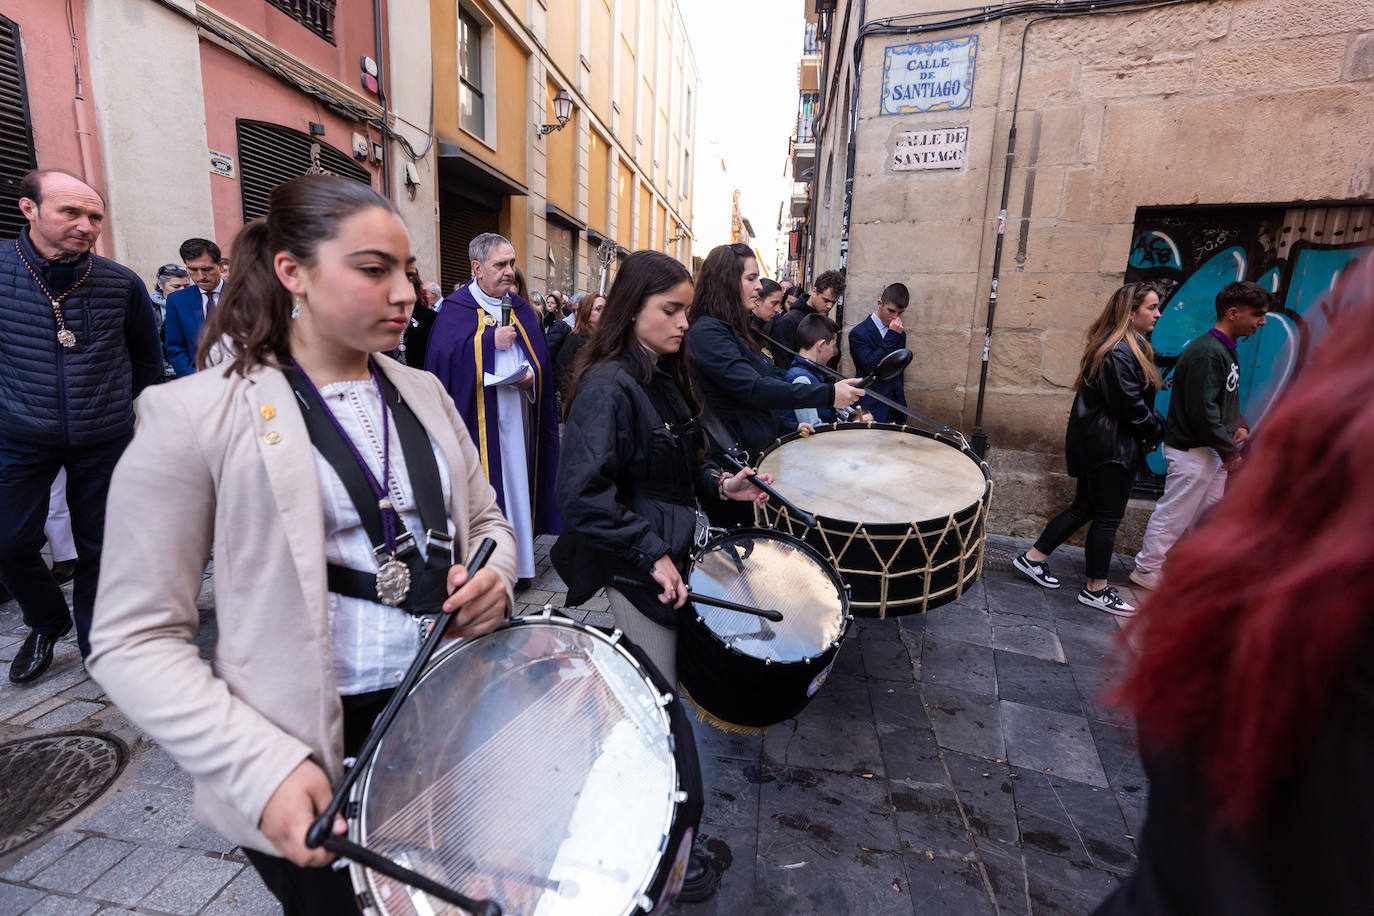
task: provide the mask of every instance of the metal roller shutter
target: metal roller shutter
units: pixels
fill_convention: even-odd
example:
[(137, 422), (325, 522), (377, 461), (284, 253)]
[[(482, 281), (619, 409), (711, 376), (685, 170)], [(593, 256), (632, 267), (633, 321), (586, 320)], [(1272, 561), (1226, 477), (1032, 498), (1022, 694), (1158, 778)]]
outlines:
[(24, 174), (36, 166), (23, 65), (19, 25), (0, 16), (0, 239), (16, 238), (27, 223), (18, 209), (18, 185)]
[(270, 192), (278, 185), (292, 178), (309, 173), (325, 173), (353, 179), (371, 185), (371, 174), (347, 155), (308, 134), (268, 122), (240, 119), (236, 121), (239, 157), (239, 174), (245, 223), (266, 214)]
[(482, 206), (457, 195), (441, 195), (439, 232), (441, 288), (446, 296), (457, 284), (467, 284), (472, 278), (468, 247), (471, 241), (483, 232), (499, 232), (499, 212)]

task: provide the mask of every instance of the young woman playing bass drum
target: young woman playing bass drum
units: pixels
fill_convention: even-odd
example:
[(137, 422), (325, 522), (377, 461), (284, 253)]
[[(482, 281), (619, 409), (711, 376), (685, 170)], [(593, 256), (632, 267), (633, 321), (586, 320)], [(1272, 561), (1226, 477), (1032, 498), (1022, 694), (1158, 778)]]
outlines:
[[(305, 175), (273, 190), (267, 216), (247, 224), (234, 244), (234, 271), (202, 339), (198, 374), (144, 392), (133, 441), (116, 468), (108, 499), (106, 544), (88, 668), (122, 710), (194, 778), (199, 817), (242, 848), (288, 915), (358, 912), (347, 873), (326, 868), (333, 855), (305, 846), (305, 835), (396, 684), (420, 648), (427, 610), (460, 608), (449, 635), (476, 635), (495, 629), (511, 611), (515, 559), (513, 539), (460, 416), (436, 377), (377, 354), (397, 347), (416, 299), (410, 239), (393, 206), (366, 185), (338, 177)], [(208, 665), (199, 655), (197, 598), (213, 547), (217, 641)], [(454, 562), (487, 536), (499, 545), (488, 565), (471, 577)], [(400, 563), (412, 576), (408, 590), (378, 573)], [(228, 356), (212, 370), (205, 359), (212, 344)]]

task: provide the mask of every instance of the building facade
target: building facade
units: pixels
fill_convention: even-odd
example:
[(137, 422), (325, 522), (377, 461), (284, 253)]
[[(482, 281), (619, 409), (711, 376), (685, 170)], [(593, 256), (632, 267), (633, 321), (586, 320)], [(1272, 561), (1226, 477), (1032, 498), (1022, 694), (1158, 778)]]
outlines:
[[(445, 290), (470, 278), (467, 243), (480, 232), (497, 230), (512, 240), (531, 289), (576, 293), (596, 287), (599, 281), (598, 246), (608, 239), (622, 256), (633, 249), (654, 248), (686, 262), (691, 251), (695, 106), (700, 81), (676, 0), (531, 0), (501, 3), (494, 0), (431, 0), (430, 10), (433, 62), (440, 274)], [(560, 93), (572, 104), (565, 124), (557, 130)]]
[[(983, 439), (1000, 479), (992, 529), (1030, 536), (1065, 502), (1070, 481), (1063, 477), (1063, 435), (1086, 328), (1123, 279), (1152, 279), (1164, 285), (1167, 306), (1152, 339), (1166, 377), (1184, 344), (1211, 325), (1214, 293), (1232, 279), (1256, 280), (1279, 294), (1281, 312), (1242, 349), (1242, 399), (1254, 422), (1301, 361), (1311, 335), (1326, 324), (1317, 301), (1337, 275), (1371, 253), (1374, 185), (1374, 0), (1211, 0), (1151, 8), (1131, 3), (1066, 4), (1059, 14), (1023, 15), (1012, 5), (995, 5), (968, 16), (922, 0), (807, 0), (822, 41), (814, 172), (802, 210), (807, 222), (807, 274), (835, 264), (847, 265), (846, 327), (864, 319), (885, 283), (905, 281), (914, 294), (906, 323), (916, 357), (906, 375), (907, 399), (916, 409)], [(1130, 550), (1151, 504), (1134, 504), (1118, 545)]]
[[(327, 171), (362, 181), (383, 192), (396, 158), (395, 146), (382, 130), (396, 118), (385, 106), (388, 2), (336, 4), (333, 0), (90, 0), (70, 4), (74, 22), (69, 29), (66, 4), (35, 0), (2, 0), (0, 14), (17, 50), (15, 70), (0, 70), (11, 83), (5, 97), (26, 111), (33, 166), (66, 168), (105, 191), (109, 210), (102, 250), (148, 277), (163, 263), (176, 262), (179, 243), (191, 235), (215, 239), (226, 251), (243, 223), (264, 213), (270, 189), (285, 179), (311, 171)], [(25, 164), (6, 146), (1, 183), (12, 182)], [(8, 198), (0, 203), (7, 212), (14, 206)]]

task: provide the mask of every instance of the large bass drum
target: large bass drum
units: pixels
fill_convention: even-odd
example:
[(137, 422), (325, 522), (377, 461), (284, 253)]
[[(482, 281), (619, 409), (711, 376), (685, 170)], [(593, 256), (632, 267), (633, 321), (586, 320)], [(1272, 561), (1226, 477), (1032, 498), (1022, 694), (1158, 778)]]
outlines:
[[(425, 671), (357, 783), (349, 806), (350, 836), (378, 853), (472, 897), (496, 900), (507, 915), (588, 916), (645, 914), (665, 908), (679, 891), (703, 801), (691, 728), (679, 702), (655, 688), (639, 651), (626, 642), (564, 618), (547, 615), (511, 620), (485, 636), (445, 644)], [(355, 864), (350, 873), (365, 912), (390, 916), (428, 916), (462, 911)]]
[(740, 527), (710, 541), (694, 557), (688, 584), (694, 593), (781, 612), (782, 622), (698, 603), (679, 632), (678, 677), (691, 700), (712, 724), (727, 730), (754, 731), (798, 715), (825, 682), (851, 621), (846, 588), (830, 563), (800, 540), (774, 531)]
[(798, 507), (817, 516), (819, 527), (808, 530), (783, 507), (771, 503), (755, 509), (757, 517), (769, 527), (795, 535), (832, 558), (851, 591), (851, 609), (859, 616), (881, 617), (923, 612), (956, 599), (981, 574), (987, 512), (992, 488), (989, 469), (962, 440), (894, 424), (869, 423), (822, 426), (809, 435), (792, 432), (764, 451), (757, 471), (773, 475), (776, 488)]

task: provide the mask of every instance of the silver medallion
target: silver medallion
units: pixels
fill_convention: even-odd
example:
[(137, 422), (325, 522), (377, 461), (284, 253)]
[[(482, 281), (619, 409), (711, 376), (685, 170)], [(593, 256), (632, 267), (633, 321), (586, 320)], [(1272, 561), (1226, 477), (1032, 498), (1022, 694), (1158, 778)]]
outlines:
[(74, 334), (70, 329), (62, 328), (57, 333), (57, 341), (65, 348), (73, 348), (76, 344), (76, 338)]
[(411, 573), (408, 566), (393, 556), (380, 564), (376, 577), (378, 600), (383, 604), (394, 607), (400, 605), (405, 599), (411, 584)]

